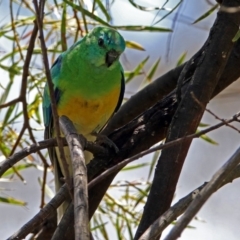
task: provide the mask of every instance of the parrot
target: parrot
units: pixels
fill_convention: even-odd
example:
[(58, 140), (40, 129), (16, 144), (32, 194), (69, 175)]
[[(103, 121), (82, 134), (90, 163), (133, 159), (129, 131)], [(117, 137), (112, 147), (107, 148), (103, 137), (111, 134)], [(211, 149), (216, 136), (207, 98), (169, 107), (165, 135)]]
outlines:
[[(126, 44), (124, 39), (117, 30), (103, 26), (98, 26), (75, 43), (68, 49), (60, 54), (53, 64), (50, 71), (52, 80), (54, 87), (54, 96), (56, 101), (58, 116), (66, 115), (72, 121), (78, 133), (83, 135), (89, 141), (95, 141), (97, 136), (121, 105), (124, 96), (125, 86), (124, 71), (119, 59), (120, 55), (124, 52)], [(62, 178), (66, 175), (66, 170), (72, 178), (72, 168), (70, 154), (68, 147), (64, 147), (64, 151), (68, 166), (65, 170), (61, 161), (58, 148), (48, 148), (50, 158), (54, 169), (55, 187), (56, 193), (63, 184)], [(45, 128), (44, 135), (44, 139), (54, 138), (56, 135), (54, 128), (49, 89), (46, 82), (43, 94), (43, 116)], [(64, 202), (58, 209), (58, 220), (59, 222), (71, 201), (69, 200)], [(91, 160), (92, 155), (88, 152), (84, 152), (86, 164)]]

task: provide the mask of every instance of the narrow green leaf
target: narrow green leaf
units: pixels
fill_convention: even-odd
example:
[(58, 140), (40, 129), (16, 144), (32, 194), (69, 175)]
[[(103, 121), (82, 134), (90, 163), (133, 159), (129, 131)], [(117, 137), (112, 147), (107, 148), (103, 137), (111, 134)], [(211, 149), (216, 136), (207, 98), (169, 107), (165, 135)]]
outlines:
[(133, 232), (132, 233), (133, 230), (131, 226), (128, 218), (124, 218), (127, 219), (125, 221), (127, 225), (128, 235), (129, 233), (129, 238), (127, 239), (134, 239)]
[(129, 1), (131, 4), (132, 5), (136, 8), (141, 10), (144, 11), (151, 11), (162, 10), (162, 8), (156, 7), (148, 7), (142, 6), (138, 4), (136, 4), (133, 0), (129, 0)]
[(108, 240), (109, 239), (107, 229), (106, 231), (106, 227), (107, 223), (103, 221), (101, 216), (99, 214), (98, 218), (99, 216), (100, 225), (98, 227), (104, 238), (104, 239)]
[(130, 25), (128, 26), (111, 26), (114, 28), (119, 30), (134, 31), (142, 31), (159, 32), (172, 32), (172, 30), (168, 28), (164, 28), (148, 26), (138, 25)]
[(147, 61), (148, 61), (149, 57), (149, 56), (147, 57), (141, 62), (139, 64), (132, 72), (125, 72), (125, 80), (126, 78), (125, 82), (127, 83), (134, 78), (134, 77), (139, 75), (142, 74), (142, 70)]
[(120, 171), (125, 171), (134, 170), (147, 166), (149, 166), (149, 163), (141, 163), (143, 164), (138, 164), (130, 166), (125, 167)]
[(120, 220), (118, 212), (119, 214), (118, 210), (117, 213), (116, 222), (114, 226), (119, 240), (120, 240), (122, 239), (121, 232)]
[(16, 105), (15, 103), (14, 105), (12, 105), (9, 107), (8, 108), (6, 113), (5, 114), (4, 118), (2, 122), (2, 126), (3, 128), (7, 125), (10, 118), (13, 112)]
[(214, 145), (218, 145), (218, 143), (206, 135), (204, 134), (200, 136), (200, 138), (209, 143)]
[[(9, 156), (10, 152), (11, 154), (11, 149), (7, 146), (5, 141), (0, 141), (0, 150), (1, 152), (5, 157)], [(1, 126), (0, 130), (1, 132), (3, 128)], [(0, 140), (2, 140), (1, 138)]]
[(134, 204), (134, 208), (135, 208), (142, 202), (144, 198), (148, 196), (149, 191), (151, 187), (150, 183), (146, 188), (146, 189), (141, 191), (140, 193), (139, 191), (138, 198)]
[(240, 37), (240, 30), (238, 30), (236, 34), (232, 40), (232, 42), (236, 42)]
[[(12, 86), (13, 82), (14, 81), (9, 81), (9, 82), (6, 87), (5, 87), (3, 92), (1, 93), (0, 100), (0, 105), (6, 102), (8, 96)], [(1, 113), (1, 108), (0, 111)]]
[(130, 48), (142, 51), (146, 51), (145, 50), (143, 47), (143, 46), (136, 42), (132, 41), (125, 41), (127, 49), (128, 48)]
[[(48, 195), (48, 197), (52, 199), (55, 195), (51, 188), (46, 184), (45, 185), (45, 189), (44, 187), (46, 195)], [(39, 183), (42, 188), (43, 183), (43, 179), (39, 177), (38, 180)]]
[[(211, 144), (216, 145), (218, 145), (218, 143), (209, 137), (205, 134), (201, 135), (200, 138), (204, 140), (205, 141), (206, 141)], [(196, 133), (199, 133), (200, 131), (201, 130), (197, 130)]]
[(6, 38), (9, 40), (14, 41), (15, 39), (16, 38), (8, 35), (5, 35), (5, 39)]
[(209, 125), (210, 124), (201, 123), (200, 121), (199, 127), (208, 127)]
[(26, 206), (27, 203), (23, 201), (19, 200), (15, 198), (10, 197), (4, 198), (6, 197), (0, 197), (0, 202), (5, 203), (11, 204), (13, 205)]
[(11, 119), (9, 120), (8, 121), (6, 125), (9, 125), (15, 122), (15, 120), (21, 116), (22, 114), (22, 112), (17, 113), (17, 110), (19, 105), (18, 104), (13, 106), (17, 106), (15, 110), (15, 113)]
[(15, 76), (16, 75), (20, 75), (21, 73), (21, 66), (20, 68), (17, 64), (19, 63), (12, 63), (12, 67), (11, 65), (8, 69), (9, 75), (10, 80), (13, 81)]
[(175, 7), (174, 7), (166, 14), (157, 21), (153, 23), (155, 24), (152, 25), (155, 25), (163, 20), (173, 12), (174, 12), (175, 9), (179, 7), (178, 6), (184, 1), (182, 0), (180, 0), (176, 5)]
[(206, 18), (210, 15), (218, 8), (219, 4), (215, 4), (213, 7), (202, 15), (196, 20), (191, 24), (194, 24)]
[(111, 20), (111, 18), (103, 4), (101, 0), (96, 0), (97, 3), (99, 7), (105, 16), (108, 22), (109, 21)]
[(159, 58), (153, 65), (150, 70), (146, 77), (141, 84), (140, 89), (143, 85), (144, 87), (147, 83), (151, 82), (152, 79), (157, 69), (161, 59)]
[(183, 64), (187, 54), (187, 52), (184, 52), (180, 57), (177, 62), (176, 66), (179, 66)]
[[(35, 167), (35, 165), (33, 164), (28, 163), (24, 164), (21, 164), (15, 165), (15, 170), (19, 171), (27, 169), (31, 167)], [(7, 170), (3, 175), (3, 177), (6, 177), (15, 173), (15, 171), (11, 168)]]
[(73, 8), (81, 12), (92, 19), (106, 26), (111, 27), (111, 25), (110, 25), (106, 22), (97, 16), (85, 9), (80, 6), (73, 3), (67, 0), (62, 0)]
[(149, 172), (148, 177), (149, 178), (147, 178), (149, 182), (150, 179), (152, 174), (155, 167), (156, 163), (159, 158), (161, 151), (162, 150), (159, 150), (155, 152), (151, 161)]

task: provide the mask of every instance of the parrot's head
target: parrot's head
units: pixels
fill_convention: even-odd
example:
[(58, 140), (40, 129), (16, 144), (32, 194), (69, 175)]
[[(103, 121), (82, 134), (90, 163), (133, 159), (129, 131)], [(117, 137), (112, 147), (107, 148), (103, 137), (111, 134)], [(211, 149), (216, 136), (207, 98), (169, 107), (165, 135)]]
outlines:
[(88, 58), (91, 62), (93, 64), (96, 66), (106, 65), (108, 68), (113, 65), (119, 60), (119, 56), (122, 54), (125, 49), (125, 42), (124, 38), (115, 30), (107, 27), (98, 26), (100, 27), (95, 27), (86, 37), (86, 42), (88, 46)]

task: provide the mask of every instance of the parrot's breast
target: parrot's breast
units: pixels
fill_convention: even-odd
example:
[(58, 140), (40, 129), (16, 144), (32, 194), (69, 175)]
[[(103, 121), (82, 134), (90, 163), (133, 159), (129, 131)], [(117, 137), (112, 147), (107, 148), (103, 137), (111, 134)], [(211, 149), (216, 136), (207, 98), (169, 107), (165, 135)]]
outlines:
[(62, 97), (62, 101), (58, 104), (58, 112), (59, 116), (65, 115), (73, 122), (78, 132), (84, 135), (88, 138), (89, 135), (94, 132), (98, 132), (106, 123), (112, 115), (117, 105), (119, 98), (120, 92), (120, 88), (121, 87), (117, 86), (106, 94), (98, 97), (99, 98), (85, 98), (81, 97), (80, 94), (70, 94), (68, 95), (65, 91)]

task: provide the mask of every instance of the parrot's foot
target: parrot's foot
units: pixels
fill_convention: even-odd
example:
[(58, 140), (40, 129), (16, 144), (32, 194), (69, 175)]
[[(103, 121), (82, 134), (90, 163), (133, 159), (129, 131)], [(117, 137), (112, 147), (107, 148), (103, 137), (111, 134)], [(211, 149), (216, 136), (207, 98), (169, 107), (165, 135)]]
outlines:
[(119, 152), (119, 149), (114, 142), (105, 135), (99, 134), (97, 134), (96, 143), (98, 143), (100, 145), (104, 145), (114, 150), (116, 154), (117, 153)]

